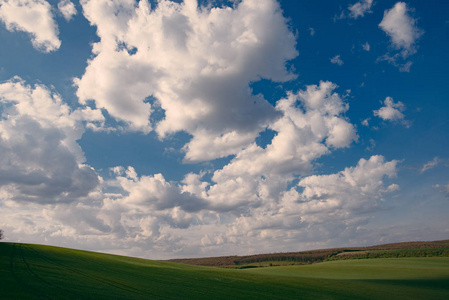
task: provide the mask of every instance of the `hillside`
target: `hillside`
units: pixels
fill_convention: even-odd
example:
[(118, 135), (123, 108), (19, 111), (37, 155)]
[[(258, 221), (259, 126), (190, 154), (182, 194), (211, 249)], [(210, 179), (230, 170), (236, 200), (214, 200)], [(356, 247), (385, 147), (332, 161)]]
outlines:
[(47, 246), (12, 243), (0, 243), (0, 289), (2, 299), (449, 299), (449, 258), (445, 257), (359, 260), (345, 260), (298, 266), (248, 269), (229, 269), (194, 266), (164, 261), (155, 261)]
[(440, 241), (422, 241), (385, 244), (366, 247), (350, 247), (325, 249), (297, 252), (279, 253), (261, 254), (245, 256), (228, 256), (185, 259), (173, 259), (169, 261), (193, 265), (232, 268), (242, 268), (268, 266), (281, 266), (299, 264), (307, 264), (332, 260), (337, 260), (361, 258), (389, 258), (412, 257), (449, 257), (449, 240), (442, 240)]

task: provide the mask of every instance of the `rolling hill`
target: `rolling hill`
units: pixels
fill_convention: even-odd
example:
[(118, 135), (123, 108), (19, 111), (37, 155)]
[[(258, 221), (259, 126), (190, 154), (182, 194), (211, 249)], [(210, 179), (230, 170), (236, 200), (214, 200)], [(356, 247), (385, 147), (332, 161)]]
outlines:
[(217, 268), (189, 265), (167, 261), (155, 261), (48, 246), (13, 243), (0, 243), (0, 298), (5, 299), (363, 299), (449, 299), (449, 257), (432, 257), (361, 259), (330, 261), (317, 264), (264, 268), (236, 269)]

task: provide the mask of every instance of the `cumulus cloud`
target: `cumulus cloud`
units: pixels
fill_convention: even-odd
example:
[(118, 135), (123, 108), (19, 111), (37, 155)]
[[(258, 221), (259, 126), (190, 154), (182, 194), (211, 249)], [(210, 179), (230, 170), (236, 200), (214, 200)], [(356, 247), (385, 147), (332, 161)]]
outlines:
[[(196, 255), (202, 251), (216, 251), (217, 245), (229, 247), (245, 240), (236, 231), (249, 229), (248, 234), (256, 236), (262, 234), (264, 239), (272, 237), (272, 230), (277, 227), (293, 226), (295, 219), (291, 218), (284, 224), (285, 215), (284, 200), (287, 187), (298, 175), (305, 176), (311, 171), (313, 160), (336, 149), (348, 147), (357, 137), (354, 126), (343, 116), (349, 107), (335, 90), (337, 86), (330, 82), (320, 82), (320, 85), (311, 85), (278, 101), (274, 111), (281, 116), (268, 126), (277, 134), (264, 149), (254, 143), (239, 152), (229, 164), (213, 173), (210, 182), (204, 179), (206, 173), (194, 174), (189, 172), (180, 183), (167, 181), (162, 174), (139, 175), (133, 167), (111, 167), (111, 177), (100, 183), (104, 191), (91, 190), (88, 200), (57, 202), (52, 208), (44, 207), (44, 213), (37, 205), (32, 212), (7, 217), (11, 224), (17, 224), (16, 232), (23, 236), (31, 236), (33, 226), (41, 226), (39, 234), (43, 236), (50, 235), (60, 243), (69, 246), (73, 243), (94, 249), (104, 248), (118, 253), (120, 249), (136, 247), (135, 255), (143, 256), (143, 249), (152, 249), (153, 253), (168, 253), (192, 251)], [(25, 224), (26, 215), (31, 216), (34, 225)], [(55, 116), (55, 121), (63, 118), (54, 112), (49, 116)], [(14, 203), (8, 203), (7, 209), (12, 210)]]
[(120, 176), (116, 178), (120, 186), (125, 192), (127, 196), (123, 198), (123, 202), (129, 205), (135, 205), (146, 209), (147, 210), (163, 210), (178, 207), (184, 211), (191, 212), (196, 212), (207, 207), (207, 203), (200, 198), (196, 197), (186, 190), (181, 191), (180, 188), (166, 181), (162, 174), (156, 174), (153, 176), (142, 176), (138, 179), (136, 172), (132, 167), (128, 167), (128, 170), (125, 172), (126, 176)]
[(22, 31), (30, 34), (33, 47), (40, 51), (47, 53), (59, 49), (61, 42), (58, 37), (58, 28), (53, 16), (50, 4), (44, 0), (3, 0), (0, 6), (0, 19), (6, 26), (9, 31)]
[[(337, 86), (329, 81), (321, 81), (319, 85), (310, 85), (294, 94), (290, 93), (287, 98), (279, 100), (275, 108), (284, 115), (269, 127), (277, 133), (270, 144), (264, 149), (253, 145), (239, 154), (231, 163), (242, 160), (243, 155), (255, 160), (260, 156), (251, 151), (261, 152), (263, 161), (251, 165), (256, 168), (269, 168), (272, 172), (278, 167), (282, 175), (288, 168), (297, 168), (304, 165), (308, 165), (311, 161), (329, 151), (328, 147), (342, 148), (348, 147), (351, 142), (358, 139), (355, 129), (342, 115), (349, 107), (342, 99), (339, 94), (334, 92)], [(244, 167), (236, 173), (245, 172), (250, 172), (251, 168)], [(267, 166), (267, 159), (274, 159), (273, 163)], [(300, 165), (294, 166), (295, 161)], [(295, 172), (300, 173), (298, 168)]]
[(405, 117), (403, 113), (402, 113), (405, 109), (405, 105), (400, 101), (399, 100), (396, 104), (394, 101), (392, 97), (387, 97), (384, 101), (385, 106), (382, 107), (378, 110), (373, 111), (374, 115), (384, 120), (389, 121), (397, 122), (401, 121), (404, 125), (409, 126), (409, 122), (405, 121), (404, 119)]
[[(306, 215), (308, 211), (313, 212), (317, 210), (320, 212), (328, 212), (333, 211), (334, 213), (344, 207), (344, 213), (354, 209), (358, 211), (371, 208), (377, 206), (376, 201), (381, 200), (383, 193), (397, 190), (398, 186), (395, 184), (385, 187), (383, 183), (383, 178), (387, 177), (391, 178), (396, 176), (396, 169), (397, 161), (386, 162), (384, 157), (376, 155), (367, 160), (361, 158), (356, 167), (349, 167), (339, 173), (330, 175), (315, 175), (304, 178), (297, 185), (303, 188), (302, 193), (298, 193), (299, 197), (298, 200), (302, 201), (302, 205), (307, 209), (303, 211)], [(294, 190), (290, 190), (295, 194)]]
[(66, 21), (70, 21), (73, 17), (73, 16), (77, 14), (77, 11), (75, 5), (69, 0), (61, 0), (57, 5), (59, 10), (63, 16), (66, 20)]
[(363, 0), (349, 6), (348, 9), (350, 11), (349, 16), (350, 18), (359, 19), (357, 18), (362, 17), (367, 13), (372, 13), (371, 8), (373, 4), (373, 0)]
[[(161, 138), (179, 131), (184, 131), (192, 135), (192, 140), (184, 146), (186, 162), (204, 161), (237, 153), (253, 141), (268, 124), (278, 117), (275, 109), (261, 95), (253, 96), (248, 84), (263, 78), (278, 81), (290, 80), (295, 76), (287, 70), (286, 62), (297, 56), (295, 36), (289, 29), (278, 3), (273, 0), (243, 0), (233, 7), (199, 7), (196, 1), (190, 0), (180, 3), (165, 0), (159, 2), (154, 8), (146, 1), (140, 1), (138, 5), (133, 1), (85, 0), (81, 2), (85, 17), (97, 28), (97, 33), (101, 40), (93, 46), (94, 57), (89, 63), (84, 76), (74, 81), (78, 87), (77, 94), (81, 103), (94, 99), (96, 107), (106, 109), (111, 116), (126, 123), (129, 129), (148, 132), (154, 129)], [(152, 124), (150, 118), (154, 105), (164, 110), (164, 118)]]
[(373, 0), (361, 0), (357, 2), (348, 6), (347, 10), (343, 9), (342, 8), (339, 14), (340, 15), (335, 15), (334, 18), (334, 22), (338, 20), (344, 19), (346, 18), (357, 19), (365, 16), (365, 14), (372, 13), (371, 8), (373, 5)]
[(388, 180), (395, 177), (397, 172), (397, 161), (385, 161), (384, 157), (375, 155), (367, 160), (361, 159), (355, 167), (349, 167), (338, 173), (329, 175), (316, 175), (305, 177), (294, 187), (284, 193), (278, 201), (254, 209), (250, 214), (237, 218), (235, 222), (228, 227), (227, 240), (232, 241), (240, 246), (252, 244), (264, 248), (263, 241), (267, 239), (274, 240), (282, 244), (300, 240), (304, 243), (313, 240), (312, 236), (318, 234), (325, 240), (333, 239), (336, 235), (341, 239), (346, 235), (355, 236), (360, 234), (360, 229), (370, 221), (362, 215), (368, 212), (380, 209), (386, 195), (399, 189), (398, 184), (388, 184)]
[(403, 49), (403, 55), (406, 56), (412, 54), (416, 51), (415, 46), (415, 41), (424, 33), (416, 25), (416, 20), (409, 15), (410, 10), (404, 2), (397, 2), (392, 9), (384, 11), (384, 16), (379, 26), (386, 34), (390, 36), (393, 46), (397, 49)]
[(307, 174), (312, 168), (312, 161), (336, 148), (345, 148), (358, 138), (354, 126), (341, 115), (348, 110), (348, 106), (334, 90), (337, 86), (330, 82), (320, 82), (320, 84), (307, 86), (306, 90), (301, 90), (296, 93), (291, 93), (285, 98), (278, 101), (276, 108), (283, 116), (268, 127), (277, 133), (269, 145), (263, 148), (254, 143), (237, 154), (235, 158), (221, 170), (215, 171), (212, 180), (217, 183), (209, 188), (208, 195), (212, 202), (219, 206), (232, 207), (238, 207), (244, 205), (260, 205), (261, 198), (253, 194), (256, 189), (259, 194), (263, 194), (270, 198), (277, 198), (272, 195), (277, 193), (285, 187), (294, 174)]
[(205, 200), (197, 197), (185, 187), (192, 184), (193, 178), (187, 179), (183, 185), (166, 181), (162, 174), (146, 175), (140, 175), (131, 167), (116, 167), (112, 169), (114, 176), (101, 183), (101, 187), (105, 190), (113, 188), (113, 194), (98, 190), (90, 193), (88, 198), (70, 202), (55, 202), (50, 205), (43, 203), (32, 203), (19, 209), (17, 203), (13, 201), (5, 201), (1, 203), (3, 211), (8, 215), (3, 219), (12, 238), (17, 235), (30, 241), (49, 240), (53, 242), (57, 240), (58, 245), (72, 246), (98, 250), (104, 250), (131, 255), (166, 258), (179, 250), (186, 247), (186, 241), (199, 248), (201, 236), (196, 239), (190, 240), (191, 234), (181, 237), (186, 234), (185, 230), (192, 226), (198, 226), (202, 224), (214, 224), (216, 217), (206, 211), (208, 204)]
[(413, 62), (409, 61), (402, 63), (398, 62), (398, 60), (404, 60), (416, 53), (416, 42), (423, 33), (421, 29), (416, 26), (416, 19), (410, 16), (411, 9), (403, 2), (397, 2), (394, 7), (384, 12), (384, 16), (379, 26), (390, 38), (392, 46), (398, 52), (392, 54), (388, 53), (378, 59), (379, 60), (387, 61), (395, 66), (399, 67), (401, 72), (409, 72)]
[[(100, 111), (85, 107), (74, 109), (69, 107), (56, 92), (40, 84), (28, 85), (18, 76), (8, 81), (0, 84), (0, 101), (2, 108), (0, 123), (0, 205), (5, 216), (1, 221), (10, 238), (19, 241), (55, 243), (62, 246), (77, 247), (100, 250), (111, 250), (117, 253), (131, 247), (139, 247), (139, 252), (135, 255), (143, 255), (142, 249), (158, 249), (172, 253), (180, 246), (180, 238), (167, 231), (186, 229), (199, 217), (193, 214), (208, 207), (207, 202), (175, 183), (167, 182), (161, 174), (141, 176), (131, 167), (116, 167), (112, 169), (112, 177), (104, 181), (93, 168), (86, 164), (83, 153), (77, 142), (89, 125), (101, 128), (104, 119)], [(186, 180), (186, 185), (195, 181)]]
[(340, 66), (342, 66), (344, 63), (342, 59), (341, 60), (340, 55), (337, 55), (335, 56), (330, 59), (331, 63), (336, 64)]
[[(97, 110), (85, 106), (75, 109), (65, 104), (57, 93), (42, 85), (29, 86), (19, 78), (0, 84), (0, 99), (3, 105), (0, 129), (0, 203), (9, 236), (22, 238), (29, 242), (56, 243), (60, 245), (156, 258), (217, 253), (235, 252), (238, 244), (241, 253), (271, 251), (273, 243), (280, 245), (275, 251), (291, 250), (299, 240), (309, 243), (318, 235), (327, 240), (361, 235), (369, 219), (365, 213), (381, 208), (388, 194), (399, 190), (399, 186), (388, 181), (396, 175), (397, 161), (387, 161), (381, 156), (373, 156), (335, 174), (310, 176), (317, 159), (338, 149), (346, 148), (359, 139), (355, 127), (345, 115), (349, 107), (344, 96), (337, 94), (337, 84), (325, 81), (288, 94), (273, 106), (261, 96), (252, 94), (249, 84), (262, 78), (285, 82), (295, 76), (287, 69), (286, 62), (297, 56), (294, 35), (290, 32), (277, 2), (270, 0), (243, 0), (232, 7), (198, 7), (196, 1), (175, 2), (161, 1), (153, 9), (147, 1), (82, 0), (83, 13), (96, 28), (101, 41), (93, 45), (93, 55), (83, 76), (75, 81), (81, 106), (93, 100)], [(100, 108), (127, 125), (129, 130), (148, 132), (155, 129), (162, 139), (177, 131), (186, 131), (193, 137), (183, 148), (186, 162), (197, 162), (236, 154), (223, 168), (211, 172), (189, 173), (178, 183), (161, 174), (140, 174), (131, 166), (112, 167), (109, 178), (101, 178), (86, 162), (82, 151), (77, 143), (86, 128), (102, 128), (104, 120)], [(274, 137), (263, 148), (254, 139), (265, 129), (274, 131)], [(385, 100), (386, 109), (402, 111), (400, 104)], [(152, 119), (154, 110), (163, 109), (162, 120)], [(392, 115), (381, 108), (377, 111), (380, 118)]]
[(107, 182), (105, 186), (113, 186), (119, 190), (115, 194), (103, 194), (103, 198), (91, 219), (99, 224), (103, 224), (104, 234), (120, 235), (129, 242), (136, 239), (141, 239), (144, 243), (149, 242), (154, 243), (159, 239), (168, 239), (163, 233), (171, 229), (185, 229), (190, 227), (201, 215), (200, 211), (208, 208), (207, 202), (176, 183), (167, 182), (162, 174), (148, 175), (139, 176), (133, 168), (114, 167), (116, 177)]
[(4, 106), (0, 121), (0, 189), (1, 199), (5, 201), (14, 200), (41, 203), (69, 202), (81, 199), (96, 189), (99, 184), (100, 179), (96, 173), (90, 166), (86, 165), (82, 150), (76, 142), (81, 136), (84, 131), (83, 123), (104, 121), (100, 112), (89, 108), (70, 110), (68, 106), (62, 102), (60, 96), (42, 85), (36, 85), (32, 87), (17, 77), (0, 85), (0, 101)]
[[(282, 176), (266, 177), (258, 182), (244, 182), (245, 178), (236, 178), (232, 181), (220, 182), (209, 188), (209, 184), (202, 181), (202, 175), (188, 174), (180, 185), (166, 181), (162, 175), (139, 176), (132, 167), (118, 167), (114, 169), (117, 177), (107, 184), (116, 185), (123, 192), (108, 195), (98, 204), (71, 206), (72, 215), (68, 215), (63, 207), (48, 212), (48, 218), (60, 220), (61, 235), (81, 232), (85, 239), (101, 241), (106, 247), (110, 247), (112, 240), (119, 238), (116, 247), (124, 247), (151, 248), (153, 255), (165, 251), (176, 252), (180, 255), (188, 255), (190, 248), (190, 255), (209, 254), (214, 251), (225, 254), (228, 247), (243, 253), (270, 250), (267, 240), (280, 242), (280, 249), (291, 247), (293, 241), (300, 239), (305, 242), (313, 240), (310, 236), (319, 233), (323, 234), (323, 239), (341, 238), (346, 235), (361, 234), (360, 229), (370, 221), (363, 214), (381, 208), (385, 196), (399, 190), (399, 185), (387, 181), (396, 176), (397, 161), (387, 161), (381, 156), (373, 156), (367, 160), (361, 159), (355, 167), (349, 167), (338, 173), (329, 175), (316, 175), (303, 177), (296, 186), (286, 191), (286, 186), (278, 187), (283, 181)], [(240, 210), (225, 203), (235, 201), (239, 198), (246, 203)], [(215, 195), (214, 186), (222, 190)], [(189, 234), (184, 230), (190, 227)], [(240, 250), (236, 250), (235, 245), (239, 246)]]

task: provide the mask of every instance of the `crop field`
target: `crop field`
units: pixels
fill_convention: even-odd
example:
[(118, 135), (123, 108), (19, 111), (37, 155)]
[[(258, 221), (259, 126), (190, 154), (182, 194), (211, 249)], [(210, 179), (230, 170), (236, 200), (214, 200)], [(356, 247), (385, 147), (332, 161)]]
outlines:
[(54, 247), (48, 246), (12, 243), (0, 243), (0, 283), (1, 299), (186, 299), (449, 299), (449, 257), (386, 258), (341, 260), (324, 262), (315, 264), (260, 268), (237, 269), (196, 266), (164, 261), (155, 261)]
[(244, 256), (233, 256), (211, 257), (187, 259), (172, 259), (171, 262), (178, 262), (186, 264), (217, 267), (238, 268), (246, 268), (268, 266), (276, 266), (306, 264), (335, 260), (352, 259), (392, 258), (417, 257), (449, 257), (449, 240), (439, 240), (441, 241), (411, 242), (404, 242), (378, 245), (367, 247), (351, 247), (311, 250), (299, 252), (259, 254)]

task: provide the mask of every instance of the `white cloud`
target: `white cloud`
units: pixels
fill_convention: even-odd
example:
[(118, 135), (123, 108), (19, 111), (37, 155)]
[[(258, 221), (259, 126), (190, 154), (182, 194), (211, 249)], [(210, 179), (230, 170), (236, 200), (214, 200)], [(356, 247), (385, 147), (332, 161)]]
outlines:
[(314, 28), (311, 27), (308, 29), (311, 36), (314, 36), (315, 34), (316, 33)]
[(338, 19), (339, 20), (347, 18), (356, 19), (363, 17), (368, 13), (372, 13), (371, 8), (373, 5), (373, 0), (361, 0), (349, 6), (348, 7), (348, 11), (341, 9), (339, 15), (335, 15), (334, 17), (334, 21), (335, 23)]
[[(0, 122), (0, 206), (2, 210), (1, 226), (12, 240), (50, 244), (156, 258), (226, 254), (247, 254), (251, 252), (291, 251), (300, 247), (326, 247), (361, 237), (372, 243), (365, 233), (374, 211), (389, 207), (388, 195), (399, 190), (398, 184), (389, 182), (397, 173), (397, 161), (387, 161), (381, 156), (373, 156), (334, 174), (309, 176), (321, 170), (314, 167), (319, 158), (334, 151), (348, 147), (358, 139), (355, 127), (345, 115), (349, 107), (345, 100), (349, 93), (339, 95), (335, 84), (325, 81), (288, 94), (273, 106), (261, 96), (252, 95), (249, 84), (262, 78), (283, 81), (295, 77), (286, 69), (286, 62), (297, 55), (294, 36), (290, 31), (276, 1), (243, 0), (231, 8), (198, 8), (195, 1), (180, 3), (162, 1), (152, 10), (146, 1), (111, 0), (83, 0), (82, 4), (87, 18), (97, 28), (100, 41), (93, 46), (93, 55), (83, 76), (77, 80), (80, 103), (84, 104), (93, 99), (98, 109), (69, 107), (54, 90), (39, 84), (31, 86), (19, 78), (0, 84), (1, 117)], [(129, 130), (155, 131), (163, 138), (177, 131), (186, 131), (193, 138), (183, 148), (186, 162), (196, 162), (234, 154), (227, 165), (217, 170), (186, 174), (181, 182), (173, 182), (161, 174), (140, 174), (131, 166), (111, 168), (111, 175), (103, 180), (86, 162), (78, 142), (86, 128), (102, 129), (104, 120), (99, 108), (105, 108), (111, 116), (127, 124)], [(385, 120), (404, 121), (403, 104), (387, 97), (384, 107), (374, 112)], [(254, 138), (265, 129), (273, 131), (275, 136), (265, 147), (258, 146)], [(165, 119), (153, 121), (153, 110), (160, 112), (158, 105), (164, 111)], [(437, 186), (441, 190), (449, 195), (449, 185)], [(376, 146), (374, 140), (370, 140), (370, 151)], [(433, 167), (430, 161), (422, 169)]]
[(389, 185), (385, 191), (388, 192), (393, 192), (398, 191), (400, 190), (400, 186), (397, 184), (392, 184), (390, 185)]
[[(296, 160), (299, 158), (306, 164), (328, 151), (321, 142), (325, 141), (325, 144), (329, 147), (341, 148), (348, 147), (352, 141), (357, 140), (357, 136), (354, 127), (340, 115), (348, 110), (348, 105), (344, 102), (338, 94), (334, 92), (337, 86), (329, 81), (325, 82), (321, 81), (319, 85), (309, 85), (305, 90), (301, 90), (294, 94), (290, 93), (287, 98), (279, 100), (275, 108), (284, 115), (270, 126), (271, 129), (277, 132), (270, 145), (263, 149), (264, 156), (277, 160), (269, 169), (275, 168), (285, 165), (277, 159), (286, 160), (285, 167), (292, 167), (292, 162), (289, 160)], [(266, 167), (266, 161), (263, 163), (255, 163), (253, 166), (257, 168)], [(250, 150), (245, 150), (235, 159), (239, 161), (246, 151), (251, 152)], [(250, 154), (253, 159), (258, 156)]]
[(226, 203), (226, 207), (238, 206), (250, 203), (259, 206), (260, 199), (254, 195), (254, 190), (258, 190), (261, 194), (271, 195), (273, 190), (282, 189), (293, 178), (293, 174), (307, 174), (312, 168), (312, 161), (336, 148), (345, 148), (358, 138), (354, 126), (341, 115), (347, 111), (348, 107), (337, 93), (333, 92), (337, 86), (330, 82), (320, 82), (319, 86), (311, 85), (295, 94), (290, 93), (287, 98), (278, 101), (276, 108), (283, 116), (268, 127), (277, 133), (269, 145), (264, 148), (259, 147), (254, 143), (242, 151), (227, 165), (222, 169), (215, 172), (212, 179), (217, 183), (210, 187), (208, 194), (213, 203)]
[(349, 167), (338, 173), (329, 175), (315, 175), (306, 177), (299, 181), (298, 185), (283, 194), (279, 200), (256, 208), (250, 212), (237, 218), (230, 226), (226, 234), (228, 242), (237, 244), (240, 248), (249, 245), (253, 245), (255, 251), (262, 252), (266, 247), (266, 240), (275, 241), (277, 249), (299, 240), (303, 243), (314, 241), (313, 235), (319, 234), (321, 240), (329, 241), (337, 237), (341, 239), (347, 236), (351, 238), (363, 234), (363, 229), (370, 220), (363, 215), (369, 212), (380, 209), (386, 195), (400, 189), (397, 184), (387, 184), (387, 180), (396, 176), (398, 161), (387, 161), (381, 156), (372, 156), (369, 160), (361, 159), (355, 167)]
[[(141, 256), (146, 254), (143, 249), (151, 249), (153, 256), (164, 257), (162, 253), (178, 253), (198, 255), (202, 250), (209, 254), (218, 245), (224, 246), (221, 251), (245, 240), (233, 231), (239, 229), (252, 228), (247, 234), (261, 234), (259, 228), (264, 228), (264, 238), (270, 238), (272, 229), (282, 223), (285, 218), (282, 199), (288, 184), (300, 174), (304, 176), (310, 172), (313, 160), (338, 148), (348, 147), (357, 137), (354, 127), (343, 116), (349, 107), (334, 90), (338, 87), (330, 82), (320, 82), (278, 101), (275, 111), (281, 116), (269, 125), (270, 129), (276, 131), (276, 135), (265, 149), (252, 144), (243, 150), (224, 168), (214, 172), (212, 182), (203, 180), (205, 173), (196, 174), (188, 173), (180, 183), (167, 181), (162, 174), (140, 175), (131, 167), (115, 167), (111, 169), (111, 178), (101, 183), (104, 192), (92, 191), (88, 199), (67, 203), (56, 202), (54, 207), (40, 206), (8, 216), (7, 222), (14, 225), (14, 235), (26, 237), (30, 240), (49, 236), (60, 245), (83, 247), (99, 250), (104, 249), (118, 253), (135, 246), (136, 252), (125, 252)], [(36, 113), (31, 109), (32, 115), (55, 116), (53, 123), (64, 116), (55, 112), (49, 113)], [(15, 202), (9, 202), (5, 209), (12, 212)], [(289, 218), (283, 226), (293, 226), (294, 219)], [(32, 219), (32, 225), (24, 221)], [(23, 105), (24, 109), (33, 105)], [(108, 189), (115, 193), (107, 193)]]
[[(260, 96), (253, 96), (248, 83), (264, 78), (281, 81), (294, 77), (286, 69), (286, 62), (296, 56), (295, 41), (276, 2), (245, 0), (231, 8), (198, 8), (195, 0), (179, 4), (163, 1), (152, 11), (147, 2), (121, 1), (81, 1), (86, 16), (97, 28), (101, 41), (93, 46), (95, 57), (89, 61), (85, 74), (76, 81), (81, 105), (93, 98), (98, 109), (86, 107), (71, 110), (53, 90), (41, 85), (30, 86), (18, 77), (0, 85), (0, 100), (4, 106), (0, 123), (0, 205), (4, 214), (0, 225), (7, 224), (8, 236), (27, 241), (157, 258), (189, 255), (261, 252), (291, 250), (301, 241), (311, 246), (317, 235), (328, 242), (362, 235), (370, 219), (369, 212), (379, 209), (388, 194), (399, 190), (399, 185), (387, 181), (396, 175), (397, 161), (387, 161), (381, 156), (373, 156), (335, 174), (310, 176), (317, 159), (338, 149), (346, 148), (358, 139), (355, 126), (344, 116), (349, 107), (332, 82), (325, 81), (288, 94), (273, 106)], [(104, 120), (99, 108), (104, 108), (115, 118), (126, 123), (130, 130), (148, 131), (155, 129), (161, 138), (178, 131), (185, 131), (193, 137), (184, 147), (187, 162), (203, 161), (235, 154), (228, 164), (212, 173), (187, 174), (181, 182), (171, 182), (161, 174), (141, 175), (132, 167), (113, 167), (109, 178), (102, 179), (86, 162), (82, 151), (77, 143), (86, 128), (102, 128)], [(381, 119), (403, 120), (403, 104), (387, 97), (384, 107), (375, 112)], [(264, 147), (258, 146), (254, 138), (265, 129), (275, 131), (275, 137)], [(164, 111), (165, 119), (151, 123), (152, 112), (159, 104)]]
[(424, 172), (433, 168), (437, 166), (441, 161), (438, 157), (434, 157), (434, 159), (433, 160), (428, 162), (425, 164), (424, 165), (421, 170), (420, 173), (424, 173)]
[(116, 179), (121, 187), (127, 195), (122, 201), (128, 205), (138, 206), (142, 210), (150, 211), (155, 210), (163, 210), (178, 207), (184, 211), (192, 212), (196, 212), (207, 207), (207, 203), (203, 200), (194, 196), (189, 192), (185, 190), (181, 192), (180, 188), (166, 181), (162, 174), (156, 174), (153, 176), (142, 176), (139, 178), (132, 167), (127, 167), (126, 176), (119, 176)]
[(0, 19), (6, 26), (9, 31), (23, 31), (30, 34), (33, 47), (43, 52), (50, 52), (59, 49), (61, 42), (58, 37), (58, 28), (53, 16), (50, 4), (44, 0), (3, 0), (0, 7)]
[(370, 45), (367, 41), (366, 43), (362, 45), (362, 47), (365, 51), (369, 52), (370, 50)]
[(378, 110), (373, 111), (374, 115), (379, 117), (384, 120), (391, 121), (402, 121), (403, 125), (410, 126), (409, 122), (405, 121), (404, 119), (405, 117), (403, 113), (402, 113), (405, 109), (405, 105), (400, 101), (399, 100), (396, 104), (394, 101), (392, 97), (387, 97), (384, 101), (385, 106), (382, 107)]
[[(23, 238), (30, 242), (54, 242), (60, 245), (118, 252), (128, 248), (128, 255), (145, 255), (144, 249), (151, 249), (152, 253), (175, 253), (191, 251), (197, 255), (201, 249), (237, 241), (226, 231), (241, 222), (240, 216), (269, 210), (277, 205), (290, 182), (300, 174), (304, 176), (311, 171), (313, 160), (336, 149), (347, 147), (358, 138), (354, 126), (343, 116), (349, 107), (335, 90), (337, 86), (329, 81), (309, 86), (280, 100), (274, 107), (261, 96), (252, 95), (249, 84), (262, 78), (284, 81), (295, 77), (286, 69), (286, 61), (296, 57), (295, 38), (288, 27), (277, 2), (246, 0), (231, 8), (198, 8), (194, 0), (179, 4), (163, 1), (152, 11), (144, 0), (136, 8), (133, 1), (81, 1), (86, 16), (97, 28), (101, 41), (93, 46), (94, 57), (90, 62), (83, 77), (76, 81), (81, 105), (93, 98), (98, 109), (86, 107), (71, 110), (54, 91), (41, 85), (29, 86), (18, 77), (0, 85), (0, 98), (5, 105), (1, 127), (1, 154), (8, 157), (10, 164), (1, 166), (0, 194), (3, 210), (9, 216), (1, 221), (9, 224), (10, 236)], [(189, 174), (179, 183), (167, 181), (163, 174), (139, 175), (133, 167), (112, 167), (110, 178), (102, 179), (87, 165), (82, 151), (77, 143), (86, 128), (102, 128), (104, 120), (99, 108), (105, 108), (113, 117), (128, 124), (130, 130), (150, 131), (154, 127), (162, 138), (176, 131), (184, 130), (194, 136), (184, 148), (188, 162), (207, 160), (236, 153), (236, 157), (223, 169), (215, 171), (210, 182), (204, 179), (205, 173)], [(277, 132), (270, 144), (261, 149), (255, 142), (255, 137), (266, 128)], [(150, 125), (151, 112), (157, 104), (165, 111), (165, 120)], [(29, 201), (24, 209), (19, 201)]]
[[(50, 205), (31, 203), (24, 207), (14, 201), (3, 200), (2, 211), (8, 215), (0, 221), (5, 224), (11, 238), (18, 236), (29, 242), (45, 241), (50, 244), (54, 243), (63, 246), (100, 250), (139, 256), (167, 258), (172, 257), (174, 253), (186, 247), (186, 242), (190, 242), (198, 248), (201, 237), (190, 241), (191, 233), (186, 235), (186, 229), (194, 225), (198, 226), (202, 223), (213, 224), (217, 219), (210, 213), (200, 211), (207, 208), (208, 203), (174, 183), (167, 182), (161, 174), (141, 176), (132, 168), (115, 167), (113, 170), (115, 174), (113, 178), (101, 183), (103, 188), (114, 188), (117, 193), (91, 192), (88, 198), (70, 202), (55, 202)], [(192, 184), (192, 178), (186, 181)]]
[(409, 61), (401, 65), (399, 65), (399, 68), (400, 72), (410, 72), (410, 69), (413, 63), (414, 62)]
[(401, 51), (401, 55), (405, 58), (417, 51), (415, 45), (417, 40), (424, 32), (416, 26), (416, 20), (409, 15), (410, 9), (405, 2), (397, 2), (394, 7), (384, 12), (384, 16), (379, 26), (391, 39), (391, 42), (394, 48)]
[(73, 16), (77, 14), (77, 11), (75, 5), (69, 0), (61, 0), (57, 5), (59, 10), (62, 14), (66, 20), (66, 21), (70, 21), (73, 17)]
[[(384, 193), (397, 190), (398, 186), (384, 188), (383, 178), (387, 177), (391, 178), (396, 176), (396, 169), (397, 161), (385, 162), (384, 157), (376, 155), (371, 157), (369, 160), (361, 159), (358, 163), (356, 167), (349, 167), (339, 173), (330, 175), (315, 175), (304, 178), (297, 185), (303, 188), (303, 192), (298, 194), (302, 213), (306, 215), (310, 212), (313, 213), (317, 212), (322, 214), (332, 212), (337, 214), (340, 210), (343, 215), (350, 211), (360, 211), (377, 207), (377, 201), (381, 200)], [(295, 194), (294, 190), (290, 191)]]
[(97, 188), (100, 180), (97, 174), (90, 166), (86, 165), (83, 153), (76, 141), (80, 138), (84, 130), (83, 122), (103, 122), (103, 117), (100, 112), (87, 108), (71, 111), (67, 105), (63, 103), (59, 95), (40, 85), (30, 86), (26, 83), (17, 77), (0, 85), (0, 102), (5, 105), (1, 115), (0, 124), (0, 199), (7, 201), (12, 200), (42, 203), (69, 202), (81, 199)]
[(390, 55), (390, 53), (387, 53), (382, 56), (378, 57), (376, 61), (386, 61), (399, 69), (400, 72), (410, 72), (410, 69), (414, 62), (410, 61), (405, 61), (404, 63), (402, 57), (399, 52), (393, 55)]
[(337, 55), (335, 56), (330, 59), (331, 63), (336, 64), (340, 66), (342, 66), (344, 63), (342, 59), (341, 60), (340, 55)]
[[(153, 10), (147, 1), (140, 1), (136, 8), (134, 1), (111, 2), (102, 0), (81, 1), (85, 17), (96, 27), (101, 41), (94, 45), (93, 51), (96, 56), (90, 61), (84, 75), (75, 81), (78, 88), (77, 94), (82, 104), (93, 98), (97, 107), (106, 109), (111, 116), (128, 124), (129, 129), (150, 132), (154, 127), (161, 138), (179, 131), (185, 131), (194, 137), (185, 147), (185, 162), (198, 162), (237, 153), (253, 141), (262, 130), (278, 116), (274, 108), (261, 96), (252, 95), (248, 84), (263, 78), (279, 81), (289, 80), (295, 77), (286, 68), (286, 62), (297, 56), (295, 36), (290, 32), (278, 3), (273, 0), (243, 0), (233, 7), (212, 8), (198, 7), (197, 2), (192, 0), (179, 3), (161, 0)], [(165, 113), (164, 119), (151, 124), (152, 105), (159, 105)]]
[(349, 5), (348, 9), (350, 12), (349, 17), (356, 19), (360, 18), (358, 17), (362, 17), (367, 13), (372, 13), (371, 8), (373, 4), (373, 0), (362, 0), (350, 6)]
[[(8, 231), (8, 235), (12, 240), (56, 244), (63, 246), (101, 250), (106, 249), (116, 252), (133, 247), (140, 247), (138, 255), (142, 255), (142, 249), (158, 248), (172, 253), (179, 244), (179, 238), (173, 238), (167, 230), (181, 229), (189, 227), (197, 217), (191, 214), (207, 207), (207, 202), (182, 189), (178, 185), (166, 181), (160, 173), (150, 176), (139, 176), (132, 167), (125, 168), (117, 167), (112, 169), (114, 177), (104, 182), (94, 169), (87, 165), (82, 151), (77, 142), (81, 137), (86, 127), (94, 121), (96, 127), (101, 127), (104, 119), (100, 111), (84, 107), (76, 109), (70, 109), (57, 93), (42, 85), (29, 86), (19, 77), (0, 84), (0, 102), (3, 108), (0, 123), (0, 205), (5, 216), (0, 221), (0, 225)], [(106, 193), (110, 188), (116, 193)]]

